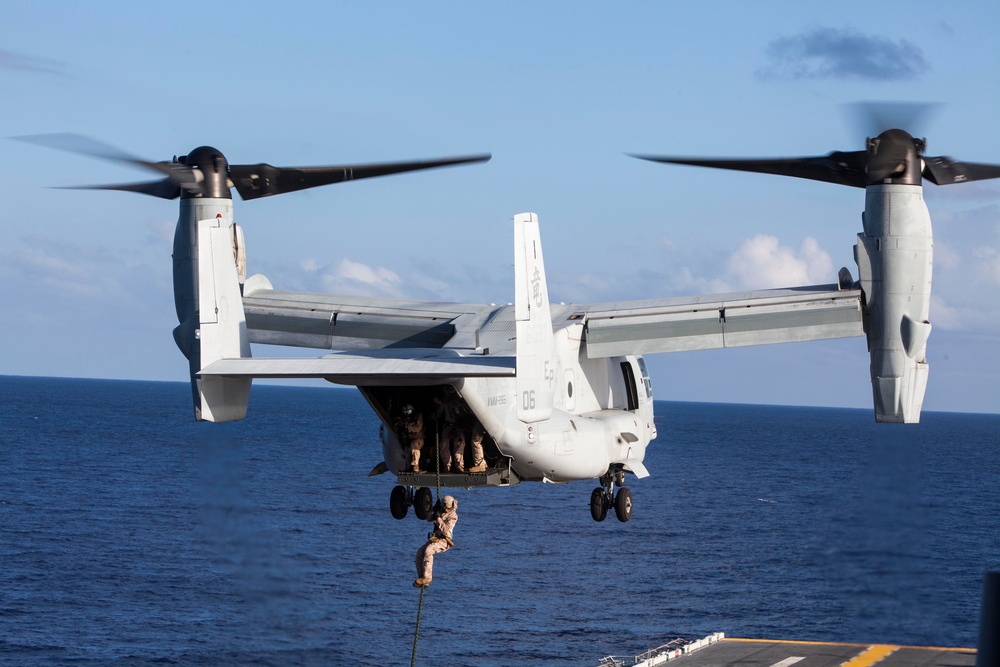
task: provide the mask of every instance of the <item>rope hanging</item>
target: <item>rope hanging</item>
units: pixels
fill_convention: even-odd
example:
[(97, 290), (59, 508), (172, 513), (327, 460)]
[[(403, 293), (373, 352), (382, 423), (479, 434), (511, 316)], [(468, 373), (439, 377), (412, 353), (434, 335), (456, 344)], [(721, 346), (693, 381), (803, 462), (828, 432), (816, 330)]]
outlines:
[(441, 429), (439, 423), (436, 432), (436, 457), (436, 474), (437, 496), (436, 501), (440, 503), (441, 475), (440, 436)]
[[(426, 587), (421, 587), (420, 592), (412, 650), (410, 667), (414, 667), (421, 620), (422, 608)], [(437, 423), (435, 443), (437, 502), (440, 503), (441, 478), (440, 443), (440, 424)]]
[(414, 635), (411, 657), (410, 667), (414, 667), (415, 663), (416, 652), (419, 633), (423, 600), (426, 588), (422, 588), (421, 587), (416, 620), (416, 627)]

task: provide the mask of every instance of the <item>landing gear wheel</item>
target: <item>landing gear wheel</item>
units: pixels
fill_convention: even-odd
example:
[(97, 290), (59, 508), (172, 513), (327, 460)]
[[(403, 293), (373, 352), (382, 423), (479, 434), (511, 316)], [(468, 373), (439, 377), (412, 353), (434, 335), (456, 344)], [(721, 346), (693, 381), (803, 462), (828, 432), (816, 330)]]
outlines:
[(421, 487), (414, 495), (413, 500), (414, 512), (418, 519), (423, 520), (428, 520), (432, 513), (433, 507), (433, 496), (431, 490), (426, 487)]
[(390, 495), (390, 510), (393, 517), (398, 520), (402, 519), (407, 515), (408, 509), (410, 504), (406, 487), (397, 484), (393, 489)]
[(615, 512), (617, 517), (620, 522), (627, 522), (631, 518), (633, 507), (631, 492), (626, 488), (620, 488), (615, 499)]
[(591, 497), (590, 506), (592, 517), (595, 521), (600, 522), (606, 518), (608, 510), (608, 505), (604, 489), (602, 488), (595, 488), (592, 493)]

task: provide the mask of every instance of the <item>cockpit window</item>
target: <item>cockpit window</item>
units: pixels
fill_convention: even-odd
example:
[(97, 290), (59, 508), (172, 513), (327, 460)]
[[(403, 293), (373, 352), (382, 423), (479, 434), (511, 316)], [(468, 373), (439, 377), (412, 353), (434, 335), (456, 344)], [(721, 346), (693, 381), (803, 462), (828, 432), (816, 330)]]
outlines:
[(653, 397), (651, 381), (644, 359), (642, 357), (638, 357), (637, 359), (646, 393), (647, 396), (651, 401)]

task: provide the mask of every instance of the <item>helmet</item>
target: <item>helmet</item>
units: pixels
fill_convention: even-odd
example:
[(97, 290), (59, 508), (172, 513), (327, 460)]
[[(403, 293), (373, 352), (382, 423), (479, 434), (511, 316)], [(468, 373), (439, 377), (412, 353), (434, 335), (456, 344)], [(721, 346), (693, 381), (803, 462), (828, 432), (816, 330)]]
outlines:
[(442, 503), (445, 509), (449, 511), (457, 509), (457, 500), (453, 497), (449, 495), (442, 498)]
[(402, 414), (405, 416), (409, 416), (413, 413), (413, 409), (412, 405), (408, 404), (407, 404), (402, 407)]

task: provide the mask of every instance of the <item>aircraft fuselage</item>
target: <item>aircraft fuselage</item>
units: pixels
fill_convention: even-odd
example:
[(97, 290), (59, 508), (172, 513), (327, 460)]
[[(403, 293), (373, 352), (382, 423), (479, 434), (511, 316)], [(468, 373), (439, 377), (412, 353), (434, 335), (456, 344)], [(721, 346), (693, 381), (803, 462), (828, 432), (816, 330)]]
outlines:
[[(436, 448), (445, 419), (435, 413), (435, 398), (453, 388), (468, 416), (462, 427), (470, 432), (477, 421), (488, 433), (486, 457), (491, 469), (509, 469), (514, 475), (505, 478), (484, 474), (473, 481), (474, 485), (499, 485), (525, 481), (564, 482), (598, 478), (613, 470), (626, 470), (645, 477), (642, 463), (648, 443), (656, 437), (651, 384), (640, 356), (587, 359), (580, 354), (580, 339), (565, 329), (563, 335), (556, 335), (559, 363), (552, 369), (555, 388), (552, 410), (548, 419), (526, 424), (517, 417), (519, 404), (530, 400), (511, 378), (464, 378), (447, 385), (361, 389), (383, 421), (382, 436), (383, 457), (388, 470), (406, 482), (409, 462), (405, 454), (405, 436), (398, 426), (398, 409), (408, 403), (424, 414), (424, 470), (435, 471)], [(471, 486), (467, 475), (444, 475), (442, 486)]]

